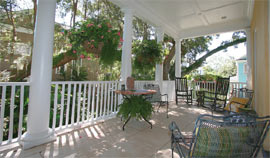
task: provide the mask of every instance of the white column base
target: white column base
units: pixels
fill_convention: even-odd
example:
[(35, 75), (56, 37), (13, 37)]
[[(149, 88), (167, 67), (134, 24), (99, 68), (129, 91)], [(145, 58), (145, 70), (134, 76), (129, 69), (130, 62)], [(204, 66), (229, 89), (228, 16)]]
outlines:
[(21, 146), (22, 144), (23, 149), (27, 149), (40, 145), (47, 143), (52, 142), (56, 140), (56, 136), (52, 130), (53, 129), (49, 129), (46, 131), (41, 133), (31, 134), (30, 134), (27, 132), (23, 134), (22, 139), (20, 142)]

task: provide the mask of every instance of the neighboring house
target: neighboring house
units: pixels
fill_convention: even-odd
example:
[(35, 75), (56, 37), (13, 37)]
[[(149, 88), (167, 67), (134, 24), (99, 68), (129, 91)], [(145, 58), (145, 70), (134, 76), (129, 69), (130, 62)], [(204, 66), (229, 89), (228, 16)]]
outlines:
[(237, 73), (236, 78), (237, 76), (237, 82), (247, 82), (247, 72), (248, 74), (247, 65), (247, 59), (246, 55), (245, 55), (241, 57), (236, 60), (237, 69)]

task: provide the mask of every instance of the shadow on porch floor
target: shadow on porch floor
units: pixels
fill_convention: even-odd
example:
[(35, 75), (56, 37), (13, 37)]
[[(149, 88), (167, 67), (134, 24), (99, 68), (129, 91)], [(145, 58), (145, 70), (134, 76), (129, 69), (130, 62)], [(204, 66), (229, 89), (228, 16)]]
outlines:
[(82, 158), (93, 157), (158, 157), (158, 158), (171, 156), (170, 143), (170, 134), (168, 128), (169, 123), (173, 120), (177, 123), (182, 131), (186, 134), (191, 134), (193, 129), (196, 118), (201, 114), (211, 114), (209, 110), (192, 105), (187, 105), (184, 103), (180, 103), (177, 105), (172, 101), (169, 106), (169, 118), (166, 118), (166, 113), (165, 108), (160, 108), (159, 112), (155, 112), (152, 117), (151, 121), (153, 125), (153, 130), (145, 121), (132, 120), (128, 123), (124, 131), (122, 131), (122, 126), (123, 124), (118, 117), (84, 128), (57, 136), (57, 140), (54, 142), (38, 146), (27, 150), (23, 150), (19, 147), (1, 152), (0, 157), (31, 157), (35, 158), (44, 157), (78, 157)]

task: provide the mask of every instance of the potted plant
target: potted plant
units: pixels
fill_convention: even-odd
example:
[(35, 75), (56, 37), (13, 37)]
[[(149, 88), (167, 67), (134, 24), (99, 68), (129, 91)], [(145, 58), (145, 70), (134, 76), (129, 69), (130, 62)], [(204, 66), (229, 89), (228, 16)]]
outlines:
[(151, 103), (143, 98), (144, 97), (140, 95), (140, 96), (135, 95), (133, 96), (128, 97), (130, 98), (125, 98), (122, 104), (120, 104), (120, 108), (118, 114), (116, 115), (121, 116), (125, 120), (127, 120), (130, 116), (136, 118), (136, 119), (140, 119), (145, 118), (146, 120), (150, 119), (153, 111), (153, 108)]
[(81, 58), (86, 58), (89, 60), (92, 58), (98, 58), (103, 65), (109, 65), (113, 64), (114, 59), (120, 59), (121, 55), (120, 49), (123, 41), (121, 35), (121, 33), (117, 30), (112, 28), (111, 24), (106, 20), (98, 19), (100, 20), (94, 19), (89, 19), (87, 20), (76, 24), (76, 26), (70, 30), (65, 30), (63, 33), (68, 39), (70, 43), (67, 45), (68, 53), (79, 56)]
[(134, 62), (135, 67), (142, 70), (145, 69), (154, 68), (157, 63), (161, 63), (162, 61), (163, 53), (161, 44), (157, 43), (157, 41), (155, 40), (142, 40), (144, 41), (140, 41), (134, 42), (133, 49), (133, 53), (135, 57)]

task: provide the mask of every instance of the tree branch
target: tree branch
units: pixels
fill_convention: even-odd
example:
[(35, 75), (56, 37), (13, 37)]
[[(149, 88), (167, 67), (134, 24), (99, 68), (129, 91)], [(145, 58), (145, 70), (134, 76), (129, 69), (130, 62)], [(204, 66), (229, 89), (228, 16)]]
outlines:
[(209, 52), (200, 58), (201, 59), (196, 60), (196, 62), (191, 65), (183, 71), (182, 72), (182, 76), (184, 76), (189, 73), (193, 70), (200, 67), (207, 58), (220, 51), (228, 48), (229, 47), (242, 43), (246, 41), (246, 38), (239, 38), (241, 39), (237, 39), (233, 41), (226, 43), (225, 44), (218, 47)]

